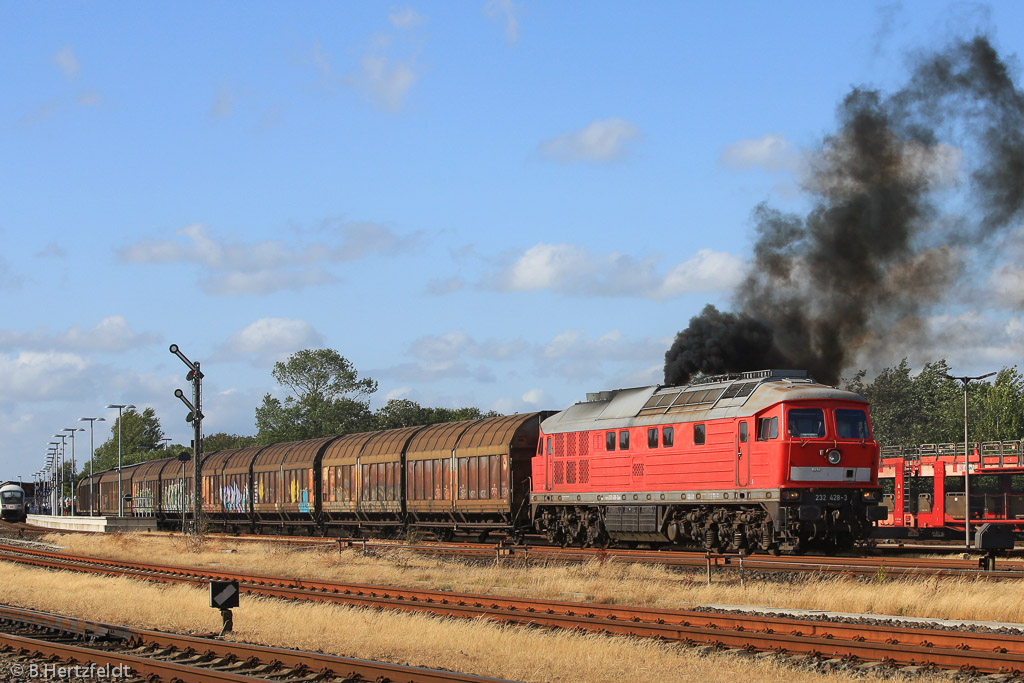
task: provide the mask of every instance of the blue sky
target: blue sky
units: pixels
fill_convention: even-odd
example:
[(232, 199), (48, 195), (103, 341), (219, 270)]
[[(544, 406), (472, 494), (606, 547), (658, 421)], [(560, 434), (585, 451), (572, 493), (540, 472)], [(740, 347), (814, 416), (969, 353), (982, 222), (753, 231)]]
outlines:
[[(907, 54), (983, 30), (1006, 59), (1024, 46), (1024, 16), (1018, 4), (868, 3), (571, 3), (490, 0), (477, 2), (132, 3), (128, 2), (2, 2), (0, 129), (0, 300), (0, 478), (30, 477), (43, 463), (50, 435), (86, 416), (117, 417), (108, 402), (155, 407), (167, 436), (186, 444), (191, 434), (173, 390), (186, 387), (184, 366), (166, 350), (174, 342), (205, 370), (205, 431), (253, 434), (255, 409), (266, 392), (283, 395), (270, 376), (273, 363), (302, 348), (334, 347), (380, 385), (372, 404), (403, 396), (427, 405), (473, 406), (505, 412), (564, 408), (589, 391), (658, 383), (672, 337), (709, 302), (725, 309), (751, 258), (752, 210), (759, 202), (800, 210), (800, 156), (834, 129), (836, 106), (853, 85), (896, 89), (908, 75)], [(933, 311), (935, 346), (906, 349), (911, 362), (946, 357), (957, 371), (983, 372), (1018, 362), (1024, 343), (1020, 296), (1024, 242), (1018, 231), (1006, 247), (999, 282), (979, 276), (977, 287), (992, 292), (985, 309), (954, 301)], [(895, 356), (863, 362), (888, 367), (902, 360)], [(110, 434), (101, 422), (96, 445)]]

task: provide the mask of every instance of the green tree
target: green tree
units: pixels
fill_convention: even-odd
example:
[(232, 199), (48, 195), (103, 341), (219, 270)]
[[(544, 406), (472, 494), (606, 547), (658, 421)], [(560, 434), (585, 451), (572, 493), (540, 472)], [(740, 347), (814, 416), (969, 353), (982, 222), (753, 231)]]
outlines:
[(456, 409), (423, 407), (413, 401), (406, 399), (391, 399), (375, 413), (376, 428), (381, 430), (404, 427), (474, 419), (499, 416), (495, 411), (482, 412), (479, 408), (469, 407)]
[(203, 453), (208, 454), (220, 450), (239, 449), (254, 445), (258, 442), (255, 436), (242, 436), (234, 434), (228, 434), (224, 432), (220, 432), (209, 435), (203, 436)]
[[(974, 441), (992, 441), (1015, 440), (1024, 437), (1024, 379), (1016, 367), (1003, 367), (991, 384), (982, 382), (970, 383), (968, 391), (968, 402), (969, 440)], [(959, 413), (962, 421), (962, 398)], [(962, 439), (962, 428), (958, 439)]]
[[(135, 409), (127, 409), (120, 418), (115, 419), (111, 427), (111, 437), (94, 450), (94, 472), (116, 467), (118, 463), (118, 431), (119, 425), (121, 430), (121, 465), (128, 465), (167, 456), (167, 452), (162, 446), (164, 436), (159, 420), (153, 408), (147, 407), (140, 413)], [(89, 462), (87, 454), (83, 459), (84, 463), (83, 473), (88, 473)]]
[(286, 361), (276, 363), (272, 372), (274, 379), (293, 393), (282, 401), (267, 393), (256, 411), (257, 441), (264, 444), (336, 435), (372, 429), (374, 425), (373, 415), (369, 409), (368, 396), (377, 390), (377, 382), (370, 378), (360, 378), (351, 362), (332, 349), (307, 350), (294, 353)]
[[(846, 384), (847, 388), (862, 395), (871, 402), (871, 418), (876, 439), (883, 445), (913, 446), (928, 443), (962, 442), (964, 438), (963, 387), (961, 383), (946, 376), (952, 374), (945, 360), (926, 363), (916, 376), (912, 375), (906, 358), (897, 367), (883, 369), (873, 381), (865, 382), (865, 371), (860, 371)], [(970, 382), (967, 390), (969, 438), (970, 442), (1014, 440), (1024, 437), (1024, 378), (1015, 366), (1002, 369), (993, 382)]]

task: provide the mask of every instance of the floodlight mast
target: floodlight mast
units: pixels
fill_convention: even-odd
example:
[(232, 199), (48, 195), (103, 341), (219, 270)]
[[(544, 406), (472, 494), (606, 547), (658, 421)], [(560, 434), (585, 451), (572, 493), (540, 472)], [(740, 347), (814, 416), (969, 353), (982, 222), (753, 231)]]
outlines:
[[(982, 380), (997, 374), (995, 371), (979, 376), (953, 376), (947, 373), (942, 373), (941, 376), (947, 379), (962, 382), (964, 402), (964, 434), (965, 456), (964, 465), (965, 539), (965, 547), (969, 550), (971, 546), (970, 527), (970, 486), (969, 482), (970, 466), (970, 458), (968, 436), (968, 386), (970, 382)], [(979, 467), (983, 464), (979, 461)]]
[(193, 447), (193, 515), (195, 533), (199, 533), (202, 503), (201, 480), (202, 442), (201, 382), (203, 377), (199, 362), (192, 362), (182, 353), (177, 344), (170, 344), (169, 352), (175, 355), (190, 369), (185, 378), (192, 383), (192, 402), (186, 399), (182, 390), (175, 390), (174, 395), (190, 409), (185, 421), (191, 422), (194, 430)]

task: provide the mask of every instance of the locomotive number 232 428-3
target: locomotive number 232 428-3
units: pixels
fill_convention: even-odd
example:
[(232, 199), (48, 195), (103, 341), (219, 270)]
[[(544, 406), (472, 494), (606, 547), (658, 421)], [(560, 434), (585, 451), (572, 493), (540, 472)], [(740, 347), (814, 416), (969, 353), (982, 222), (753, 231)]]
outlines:
[(814, 500), (815, 502), (830, 503), (839, 503), (846, 502), (847, 498), (847, 494), (843, 492), (821, 492), (813, 494)]

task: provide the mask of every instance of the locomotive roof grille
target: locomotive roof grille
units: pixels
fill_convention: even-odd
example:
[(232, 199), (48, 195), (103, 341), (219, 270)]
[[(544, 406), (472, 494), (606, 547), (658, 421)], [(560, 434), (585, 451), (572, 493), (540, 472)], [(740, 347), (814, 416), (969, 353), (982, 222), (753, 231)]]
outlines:
[(704, 376), (692, 379), (687, 386), (724, 382), (729, 381), (754, 379), (779, 378), (799, 379), (808, 377), (806, 370), (765, 369), (767, 370), (749, 371), (738, 373), (731, 373), (725, 374)]

